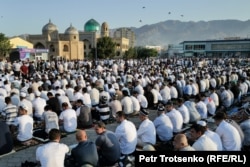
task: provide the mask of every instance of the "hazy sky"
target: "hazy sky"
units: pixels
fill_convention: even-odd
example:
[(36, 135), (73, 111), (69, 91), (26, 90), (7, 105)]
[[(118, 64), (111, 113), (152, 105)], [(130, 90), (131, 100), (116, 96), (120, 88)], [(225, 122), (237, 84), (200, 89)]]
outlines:
[(71, 24), (79, 30), (83, 30), (85, 24), (89, 19), (93, 18), (101, 24), (106, 21), (109, 25), (109, 28), (113, 29), (120, 27), (140, 27), (147, 24), (149, 25), (168, 20), (193, 21), (204, 21), (228, 19), (235, 19), (245, 21), (250, 19), (250, 13), (249, 9), (250, 5), (250, 0), (1, 0), (0, 7), (0, 33), (4, 33), (7, 36), (13, 36), (23, 34), (41, 34), (43, 26), (49, 22), (49, 18), (57, 26), (60, 33), (63, 33)]

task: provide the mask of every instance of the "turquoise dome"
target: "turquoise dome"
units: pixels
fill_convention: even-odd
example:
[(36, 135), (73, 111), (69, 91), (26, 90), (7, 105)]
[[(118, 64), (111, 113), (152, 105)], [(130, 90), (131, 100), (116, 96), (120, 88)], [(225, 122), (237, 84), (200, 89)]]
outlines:
[(100, 24), (96, 21), (97, 20), (91, 19), (85, 23), (84, 27), (84, 31), (87, 32), (93, 32), (101, 30), (100, 29)]

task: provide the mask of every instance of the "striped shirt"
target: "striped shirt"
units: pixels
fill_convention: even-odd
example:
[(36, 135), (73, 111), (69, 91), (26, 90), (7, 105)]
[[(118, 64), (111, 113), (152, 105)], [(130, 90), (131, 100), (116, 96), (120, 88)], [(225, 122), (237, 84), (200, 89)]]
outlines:
[(17, 108), (16, 106), (12, 104), (8, 104), (4, 109), (3, 107), (2, 116), (3, 116), (5, 121), (7, 122), (5, 123), (9, 125), (13, 124), (14, 121), (17, 116)]
[(101, 121), (102, 120), (106, 120), (110, 118), (110, 113), (111, 111), (109, 106), (107, 105), (109, 104), (99, 104), (96, 108), (96, 110), (99, 112), (100, 116)]

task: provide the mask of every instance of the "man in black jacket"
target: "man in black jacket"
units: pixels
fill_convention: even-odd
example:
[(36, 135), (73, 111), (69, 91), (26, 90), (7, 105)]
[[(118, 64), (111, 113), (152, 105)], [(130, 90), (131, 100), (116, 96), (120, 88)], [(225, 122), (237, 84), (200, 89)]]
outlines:
[(96, 146), (94, 142), (90, 141), (87, 140), (87, 135), (85, 131), (83, 130), (78, 130), (76, 134), (76, 140), (78, 141), (78, 145), (74, 148), (72, 149), (71, 154), (71, 161), (72, 165), (77, 166), (75, 167), (80, 167), (84, 165), (90, 165), (94, 166), (94, 167), (98, 165), (98, 155)]

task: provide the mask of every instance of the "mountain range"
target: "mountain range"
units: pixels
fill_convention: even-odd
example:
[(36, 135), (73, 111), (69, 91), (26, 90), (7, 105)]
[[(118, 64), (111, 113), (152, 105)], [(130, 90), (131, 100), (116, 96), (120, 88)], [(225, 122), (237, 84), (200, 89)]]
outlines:
[(204, 21), (200, 21), (196, 22), (192, 21), (184, 22), (176, 20), (169, 20), (149, 25), (145, 25), (141, 27), (137, 28), (133, 27), (129, 27), (135, 32), (136, 40), (136, 46), (143, 46), (147, 45), (160, 46), (164, 47), (170, 44), (178, 44), (184, 41), (203, 40), (219, 40), (230, 37), (250, 38), (250, 20), (245, 21), (235, 20), (222, 20)]

